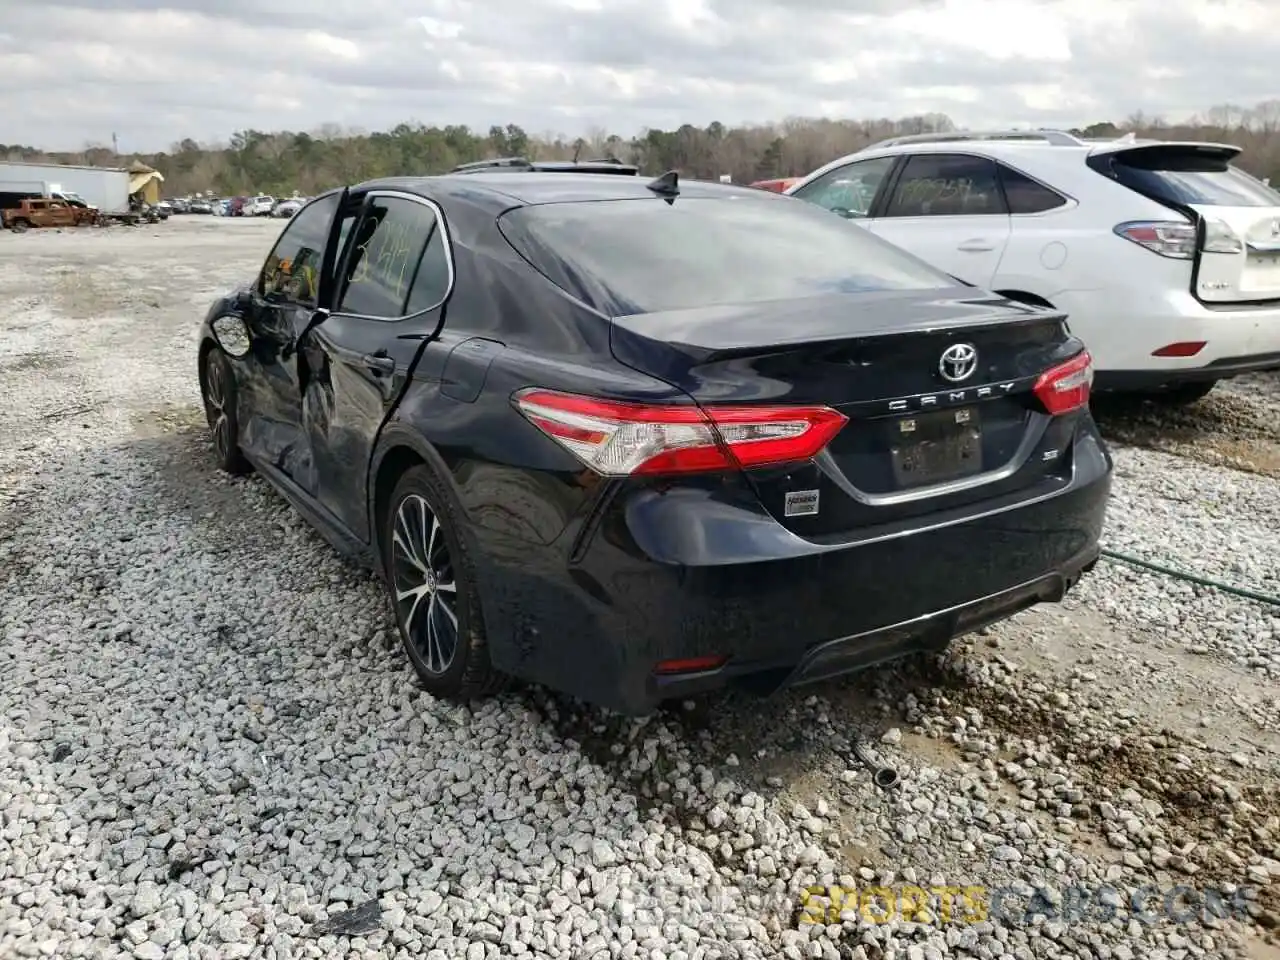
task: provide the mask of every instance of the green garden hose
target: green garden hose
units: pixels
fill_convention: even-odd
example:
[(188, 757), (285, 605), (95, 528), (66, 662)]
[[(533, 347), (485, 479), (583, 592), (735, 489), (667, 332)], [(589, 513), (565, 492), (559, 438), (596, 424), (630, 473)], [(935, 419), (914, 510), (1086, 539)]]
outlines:
[(1103, 558), (1112, 561), (1151, 571), (1201, 586), (1212, 588), (1223, 592), (1264, 604), (1280, 607), (1280, 597), (1272, 596), (1171, 568), (1137, 557), (1104, 548), (1101, 552)]

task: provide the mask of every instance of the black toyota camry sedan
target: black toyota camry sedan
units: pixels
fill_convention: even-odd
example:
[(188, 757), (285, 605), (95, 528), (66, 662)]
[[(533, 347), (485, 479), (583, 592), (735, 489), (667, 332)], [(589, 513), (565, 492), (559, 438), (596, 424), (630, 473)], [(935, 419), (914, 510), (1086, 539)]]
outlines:
[(485, 171), (368, 182), (315, 197), (286, 225), (256, 280), (212, 304), (200, 333), (199, 378), (218, 462), (227, 472), (258, 471), (337, 548), (372, 565), (385, 585), (408, 656), (430, 693), (463, 699), (493, 690), (510, 676), (539, 683), (630, 714), (734, 681), (765, 691), (824, 678), (927, 649), (1043, 601), (1057, 601), (1097, 560), (1112, 462), (1089, 414), (1092, 360), (1060, 314), (963, 285), (912, 256), (804, 201), (731, 185), (511, 164)]

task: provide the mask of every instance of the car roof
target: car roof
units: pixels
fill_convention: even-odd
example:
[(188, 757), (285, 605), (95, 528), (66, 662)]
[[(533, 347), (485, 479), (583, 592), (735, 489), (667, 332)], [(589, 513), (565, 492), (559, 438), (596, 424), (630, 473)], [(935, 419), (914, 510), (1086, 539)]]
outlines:
[(1209, 150), (1233, 159), (1242, 149), (1231, 144), (1185, 140), (1137, 138), (1130, 135), (1114, 138), (1085, 139), (1053, 131), (1050, 139), (1037, 139), (1029, 133), (1016, 136), (986, 135), (923, 135), (880, 142), (832, 160), (807, 174), (788, 187), (785, 192), (790, 195), (828, 173), (859, 161), (904, 155), (937, 153), (975, 155), (1019, 165), (1034, 160), (1037, 165), (1063, 170), (1089, 156), (1098, 156), (1137, 149), (1166, 147)]
[[(495, 213), (515, 206), (551, 203), (656, 198), (656, 194), (646, 186), (653, 180), (646, 176), (625, 176), (584, 173), (487, 172), (480, 174), (448, 174), (426, 177), (385, 178), (360, 184), (352, 190), (398, 190), (438, 199), (449, 197), (493, 207)], [(680, 179), (679, 185), (680, 196), (694, 198), (725, 198), (736, 196), (754, 199), (780, 199), (775, 195), (746, 187), (705, 181)]]

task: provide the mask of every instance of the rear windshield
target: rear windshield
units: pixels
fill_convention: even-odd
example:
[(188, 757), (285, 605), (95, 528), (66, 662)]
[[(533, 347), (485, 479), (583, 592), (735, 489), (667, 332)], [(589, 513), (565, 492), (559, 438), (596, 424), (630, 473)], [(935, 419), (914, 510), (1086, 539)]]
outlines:
[(1263, 207), (1280, 206), (1280, 193), (1219, 157), (1191, 152), (1135, 151), (1113, 158), (1113, 170), (1120, 182), (1149, 195), (1174, 203), (1242, 207)]
[(657, 198), (541, 204), (513, 209), (499, 220), (503, 233), (520, 254), (562, 289), (611, 317), (716, 305), (802, 298), (824, 294), (953, 288), (957, 281), (910, 254), (871, 235), (864, 228), (805, 201), (762, 194), (758, 197), (680, 198), (669, 204)]

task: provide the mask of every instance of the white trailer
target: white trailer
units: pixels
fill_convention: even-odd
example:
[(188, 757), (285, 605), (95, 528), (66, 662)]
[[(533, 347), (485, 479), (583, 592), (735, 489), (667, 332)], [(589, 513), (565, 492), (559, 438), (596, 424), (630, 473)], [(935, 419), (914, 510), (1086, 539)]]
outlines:
[(30, 188), (35, 184), (41, 185), (39, 192), (46, 197), (63, 196), (72, 201), (79, 200), (107, 215), (124, 214), (129, 213), (129, 188), (130, 176), (127, 170), (120, 168), (10, 162), (0, 162), (0, 193), (33, 192)]

